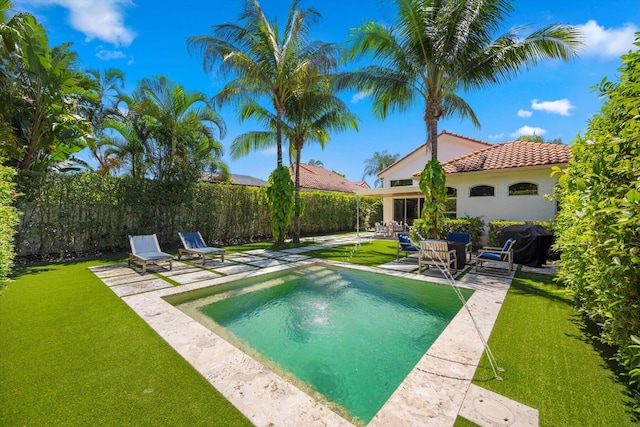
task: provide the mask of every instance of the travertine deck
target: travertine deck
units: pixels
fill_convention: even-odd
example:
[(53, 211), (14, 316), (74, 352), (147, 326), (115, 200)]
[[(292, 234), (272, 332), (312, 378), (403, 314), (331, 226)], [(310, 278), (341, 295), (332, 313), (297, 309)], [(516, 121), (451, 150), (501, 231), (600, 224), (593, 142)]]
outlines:
[[(92, 271), (99, 277), (217, 389), (257, 426), (348, 426), (353, 424), (299, 389), (167, 302), (164, 297), (255, 276), (314, 263), (335, 265), (431, 282), (447, 283), (434, 269), (419, 275), (413, 272), (411, 257), (377, 268), (313, 259), (305, 256), (304, 252), (322, 247), (353, 243), (357, 238), (327, 236), (313, 239), (318, 245), (281, 251), (256, 250), (227, 256), (224, 263), (207, 263), (206, 269), (175, 261), (173, 271), (154, 265), (152, 271), (182, 285), (178, 287), (152, 274), (142, 275), (135, 269), (121, 265), (93, 267)], [(498, 405), (478, 405), (477, 394), (479, 387), (475, 387), (476, 394), (465, 399), (483, 350), (483, 345), (475, 327), (488, 339), (509, 287), (512, 275), (500, 277), (469, 272), (456, 282), (458, 286), (474, 289), (474, 294), (418, 363), (368, 425), (373, 426), (452, 426), (458, 414), (484, 425), (501, 425), (492, 421), (491, 410), (495, 407), (496, 417), (502, 416), (506, 399)], [(537, 425), (537, 411), (515, 403), (509, 425)], [(476, 407), (481, 408), (474, 418), (468, 414)], [(526, 412), (518, 412), (517, 406), (526, 408)], [(480, 412), (488, 408), (489, 414)]]

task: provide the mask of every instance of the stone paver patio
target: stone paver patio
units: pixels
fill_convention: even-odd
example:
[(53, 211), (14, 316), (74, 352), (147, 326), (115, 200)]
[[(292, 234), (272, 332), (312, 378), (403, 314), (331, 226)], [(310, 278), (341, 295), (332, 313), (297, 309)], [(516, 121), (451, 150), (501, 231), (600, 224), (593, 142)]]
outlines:
[[(153, 265), (148, 270), (154, 274), (142, 275), (139, 269), (122, 264), (94, 267), (90, 269), (214, 386), (257, 426), (336, 425), (349, 426), (353, 424), (267, 368), (167, 302), (165, 297), (245, 278), (310, 264), (335, 265), (414, 279), (447, 284), (441, 273), (433, 268), (416, 275), (418, 258), (414, 255), (373, 268), (310, 258), (303, 253), (313, 250), (361, 242), (372, 236), (366, 233), (359, 236), (324, 236), (302, 239), (314, 245), (279, 251), (259, 249), (226, 256), (224, 262), (210, 261), (205, 265), (174, 262), (173, 270)], [(466, 269), (455, 274), (457, 286), (475, 289), (474, 294), (418, 363), (368, 425), (372, 426), (452, 426), (458, 414), (482, 426), (538, 426), (538, 411), (470, 384), (484, 348), (474, 324), (483, 336), (488, 339), (514, 275), (493, 268), (482, 269), (478, 272), (469, 264)], [(526, 271), (554, 274), (556, 268), (533, 269), (526, 266)]]

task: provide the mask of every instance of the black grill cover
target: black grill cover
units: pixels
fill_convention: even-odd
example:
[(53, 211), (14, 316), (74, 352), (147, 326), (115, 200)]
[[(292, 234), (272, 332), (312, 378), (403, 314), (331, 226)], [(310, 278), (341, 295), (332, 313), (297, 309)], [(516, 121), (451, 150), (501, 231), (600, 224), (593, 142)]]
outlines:
[(514, 247), (514, 263), (521, 264), (533, 267), (540, 267), (546, 263), (550, 248), (553, 242), (553, 234), (540, 225), (512, 225), (505, 228), (496, 234), (502, 247), (508, 238), (512, 238), (516, 240)]

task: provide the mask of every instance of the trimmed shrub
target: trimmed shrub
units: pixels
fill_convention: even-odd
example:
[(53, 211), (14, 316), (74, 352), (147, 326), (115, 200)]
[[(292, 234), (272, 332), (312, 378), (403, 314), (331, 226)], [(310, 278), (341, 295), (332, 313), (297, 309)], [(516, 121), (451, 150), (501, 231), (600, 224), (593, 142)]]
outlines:
[[(606, 78), (599, 85), (601, 96), (605, 101), (599, 114), (591, 118), (585, 137), (578, 137), (572, 146), (572, 158), (559, 181), (560, 187), (557, 194), (561, 209), (557, 217), (557, 240), (556, 249), (560, 251), (563, 267), (558, 277), (573, 291), (581, 311), (601, 327), (600, 338), (604, 343), (618, 347), (617, 360), (630, 376), (630, 383), (636, 394), (635, 410), (640, 414), (640, 359), (637, 336), (640, 330), (640, 126), (638, 107), (640, 98), (640, 49), (623, 55), (619, 83), (608, 82)], [(640, 46), (640, 33), (636, 33), (636, 46)]]
[[(179, 247), (178, 231), (199, 230), (209, 244), (223, 244), (271, 239), (271, 219), (265, 188), (222, 184), (199, 183), (195, 184), (169, 184), (151, 180), (126, 177), (105, 177), (90, 173), (72, 174), (40, 174), (24, 171), (17, 178), (18, 189), (25, 194), (18, 201), (18, 207), (24, 214), (17, 228), (16, 247), (19, 256), (25, 257), (46, 258), (96, 254), (102, 252), (120, 252), (129, 250), (127, 235), (156, 233), (163, 248), (170, 249)], [(303, 192), (306, 207), (300, 224), (304, 235), (351, 231), (356, 229), (356, 196), (341, 193)], [(382, 201), (374, 198), (360, 198), (361, 229), (368, 218), (376, 220), (382, 216)]]
[(19, 212), (13, 205), (17, 194), (15, 188), (14, 177), (16, 173), (14, 169), (2, 165), (2, 160), (0, 157), (0, 295), (7, 284), (9, 280), (8, 276), (12, 267), (15, 254), (14, 241), (15, 227), (19, 221)]

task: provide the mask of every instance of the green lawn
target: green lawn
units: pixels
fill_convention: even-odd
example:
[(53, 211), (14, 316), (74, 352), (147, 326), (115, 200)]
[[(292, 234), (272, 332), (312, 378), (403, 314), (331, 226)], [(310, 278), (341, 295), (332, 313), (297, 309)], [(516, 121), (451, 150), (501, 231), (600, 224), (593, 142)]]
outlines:
[(252, 425), (242, 415), (95, 276), (86, 267), (105, 263), (102, 259), (97, 261), (57, 264), (20, 269), (16, 282), (10, 283), (0, 301), (0, 426), (142, 426), (233, 426)]
[[(0, 425), (176, 425), (201, 425), (251, 425), (241, 414), (93, 274), (86, 268), (110, 261), (103, 259), (21, 268), (0, 301)], [(547, 276), (519, 274), (508, 294), (489, 343), (500, 365), (505, 368), (502, 382), (491, 379), (490, 369), (483, 358), (474, 383), (538, 409), (542, 426), (624, 426), (632, 423), (628, 405), (631, 401), (602, 356), (592, 347), (581, 320), (570, 307), (570, 296)], [(306, 253), (317, 257), (366, 265), (378, 265), (395, 259), (395, 241), (376, 241)], [(268, 246), (250, 244), (241, 250)], [(471, 425), (460, 418), (455, 425)]]
[[(503, 381), (494, 380), (487, 358), (483, 358), (474, 378), (475, 384), (503, 395), (539, 410), (540, 426), (584, 426), (615, 427), (631, 425), (633, 421), (630, 409), (632, 398), (628, 396), (626, 388), (607, 365), (606, 355), (602, 356), (592, 344), (582, 319), (571, 307), (571, 295), (562, 287), (555, 284), (549, 276), (519, 272), (508, 293), (489, 341), (490, 347), (500, 366), (506, 370), (501, 374)], [(455, 426), (475, 425), (459, 418)]]

